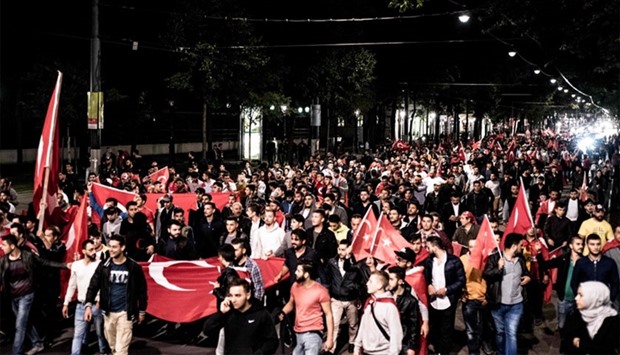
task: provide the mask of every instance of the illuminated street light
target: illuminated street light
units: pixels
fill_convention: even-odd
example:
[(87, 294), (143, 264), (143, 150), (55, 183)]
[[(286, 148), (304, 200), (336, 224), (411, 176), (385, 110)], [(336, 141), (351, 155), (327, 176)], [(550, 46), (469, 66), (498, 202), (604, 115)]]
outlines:
[(539, 69), (535, 69), (534, 72), (534, 74), (539, 75), (541, 72), (541, 70)]
[(562, 86), (558, 86), (558, 91), (563, 91), (563, 87)]
[(271, 105), (270, 108), (270, 110), (273, 110), (271, 111), (275, 110), (275, 106), (273, 105)]
[(570, 91), (568, 89), (564, 89), (564, 93), (568, 93)]
[(302, 107), (298, 107), (298, 113), (301, 113), (299, 114), (303, 113), (303, 108)]
[(307, 105), (304, 109), (305, 113), (309, 113), (310, 111), (310, 109)]
[(467, 23), (469, 21), (470, 17), (470, 16), (466, 14), (463, 14), (458, 17), (458, 18), (461, 23)]
[(551, 81), (550, 82), (553, 84), (554, 84), (558, 81), (554, 78), (553, 78), (549, 80)]
[(576, 97), (576, 94), (572, 94), (571, 97), (574, 98)]
[(513, 50), (512, 50), (508, 52), (508, 54), (511, 58), (512, 57), (516, 56), (517, 52)]

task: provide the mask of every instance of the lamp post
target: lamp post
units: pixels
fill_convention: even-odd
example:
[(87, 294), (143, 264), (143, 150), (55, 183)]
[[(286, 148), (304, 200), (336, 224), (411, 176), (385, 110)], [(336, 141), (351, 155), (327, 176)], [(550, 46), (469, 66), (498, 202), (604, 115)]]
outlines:
[(175, 155), (174, 132), (174, 109), (175, 101), (173, 100), (168, 100), (169, 108), (169, 121), (170, 125), (169, 130), (169, 162), (170, 166), (174, 166), (175, 160)]
[(96, 122), (90, 122), (94, 118), (89, 116), (88, 128), (90, 132), (90, 172), (97, 172), (97, 164), (100, 160), (101, 150), (101, 128), (103, 112), (100, 112), (99, 108), (102, 108), (101, 85), (101, 69), (100, 65), (101, 53), (99, 34), (99, 0), (92, 0), (91, 15), (92, 22), (91, 33), (90, 62), (90, 81), (89, 106), (92, 106), (94, 101), (96, 103), (94, 113)]

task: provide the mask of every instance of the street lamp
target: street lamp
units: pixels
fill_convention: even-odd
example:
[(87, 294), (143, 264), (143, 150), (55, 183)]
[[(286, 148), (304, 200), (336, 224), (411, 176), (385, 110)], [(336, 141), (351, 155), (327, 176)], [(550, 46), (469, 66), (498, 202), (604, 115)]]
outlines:
[(554, 78), (551, 78), (550, 81), (551, 84), (554, 84), (558, 81)]
[(508, 55), (511, 57), (515, 57), (517, 53), (516, 51), (512, 50), (508, 52)]
[(541, 70), (539, 69), (535, 69), (534, 72), (535, 75), (539, 75), (541, 72)]
[(466, 14), (463, 14), (458, 17), (458, 18), (461, 23), (466, 23), (470, 20), (470, 16)]

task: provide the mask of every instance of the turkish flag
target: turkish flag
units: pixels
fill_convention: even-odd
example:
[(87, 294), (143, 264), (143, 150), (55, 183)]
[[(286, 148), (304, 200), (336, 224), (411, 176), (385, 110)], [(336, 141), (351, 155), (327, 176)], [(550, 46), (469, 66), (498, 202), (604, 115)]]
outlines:
[[(407, 271), (405, 279), (415, 292), (419, 300), (428, 308), (429, 306), (427, 291), (427, 284), (423, 273), (424, 267), (415, 267)], [(420, 336), (420, 340), (418, 344), (418, 349), (416, 349), (415, 353), (420, 355), (424, 355), (428, 354), (428, 346), (426, 337)], [(422, 321), (420, 317), (420, 324)]]
[(89, 238), (88, 233), (88, 218), (87, 214), (88, 198), (84, 195), (81, 199), (79, 207), (75, 216), (66, 235), (63, 235), (62, 240), (65, 244), (66, 250), (65, 262), (70, 263), (82, 258), (81, 251), (82, 253), (82, 243)]
[[(70, 225), (66, 233), (63, 233), (61, 240), (65, 245), (66, 249), (65, 260), (66, 263), (71, 263), (81, 259), (82, 243), (89, 238), (88, 233), (88, 217), (87, 213), (88, 201), (88, 197), (84, 196), (81, 199), (80, 204), (70, 223)], [(61, 295), (67, 294), (66, 293), (70, 276), (70, 270), (66, 269), (62, 269), (60, 272)], [(74, 297), (78, 297), (76, 293)]]
[(459, 142), (459, 144), (458, 148), (457, 153), (459, 160), (464, 162), (466, 161), (466, 157), (464, 149), (462, 142)]
[[(114, 188), (96, 183), (92, 183), (92, 192), (95, 199), (100, 206), (103, 206), (107, 198), (112, 197), (116, 198), (120, 204), (126, 205), (128, 201), (133, 201), (135, 194), (127, 191)], [(181, 193), (179, 194), (174, 194), (173, 199), (174, 205), (185, 210), (185, 220), (188, 221), (189, 211), (197, 207), (196, 195), (193, 193)], [(225, 207), (228, 202), (228, 197), (231, 193), (225, 192), (220, 193), (211, 193), (212, 201), (220, 211)], [(160, 193), (146, 193), (147, 199), (146, 206), (153, 211), (157, 211), (160, 207), (158, 204), (159, 199), (166, 194)]]
[(385, 215), (382, 213), (379, 218), (377, 229), (376, 229), (371, 249), (371, 255), (387, 264), (396, 264), (396, 258), (395, 251), (401, 250), (404, 248), (412, 248), (412, 245), (403, 238), (400, 232), (393, 227)]
[(377, 226), (377, 220), (371, 208), (368, 208), (366, 214), (360, 223), (356, 231), (354, 231), (351, 248), (352, 254), (355, 256), (356, 260), (361, 260), (369, 256), (370, 256), (370, 251), (372, 244), (372, 236), (374, 236)]
[[(47, 210), (40, 222), (45, 227), (52, 224), (49, 219), (53, 211), (58, 205), (57, 201), (59, 162), (60, 157), (59, 150), (59, 142), (58, 116), (59, 100), (63, 75), (60, 71), (58, 76), (54, 90), (50, 100), (38, 148), (36, 165), (34, 174), (33, 207), (35, 212), (39, 217), (40, 213), (40, 206), (42, 202), (47, 203)], [(44, 190), (46, 190), (46, 196), (44, 196)]]
[(479, 149), (481, 147), (482, 141), (483, 140), (479, 140), (479, 141), (472, 143), (472, 149)]
[(414, 266), (419, 266), (424, 263), (424, 261), (431, 255), (425, 247), (422, 247), (420, 251), (416, 256), (416, 260), (415, 261)]
[[(213, 294), (214, 285), (221, 272), (222, 266), (215, 257), (207, 259), (193, 260), (173, 260), (155, 254), (151, 262), (140, 263), (143, 269), (147, 283), (148, 306), (146, 311), (157, 318), (172, 322), (186, 323), (195, 321), (213, 314), (217, 312), (217, 303), (216, 298)], [(262, 275), (265, 290), (275, 284), (273, 280), (280, 270), (284, 260), (280, 258), (271, 258), (266, 260), (259, 259), (254, 260), (258, 265)], [(250, 276), (245, 268), (235, 268), (240, 277), (250, 280)], [(170, 306), (172, 301), (175, 306)]]
[(494, 249), (499, 247), (496, 241), (494, 233), (491, 227), (487, 216), (485, 215), (480, 229), (476, 238), (476, 242), (474, 247), (470, 254), (469, 261), (473, 268), (477, 268), (479, 270), (483, 270), (489, 255)]
[(162, 168), (149, 175), (150, 179), (151, 182), (160, 181), (164, 187), (165, 189), (167, 186), (167, 184), (170, 176), (168, 167), (166, 166)]
[(521, 181), (519, 192), (515, 204), (508, 221), (505, 227), (501, 243), (503, 249), (506, 236), (511, 233), (516, 233), (524, 235), (528, 229), (534, 226), (534, 224), (529, 207), (525, 193), (525, 190), (523, 185), (523, 181)]

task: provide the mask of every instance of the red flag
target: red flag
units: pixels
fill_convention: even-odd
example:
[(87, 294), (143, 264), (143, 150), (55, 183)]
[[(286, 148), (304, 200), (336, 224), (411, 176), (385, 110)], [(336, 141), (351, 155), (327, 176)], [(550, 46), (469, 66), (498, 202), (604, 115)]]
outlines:
[(396, 264), (396, 256), (394, 251), (403, 249), (404, 248), (412, 248), (412, 245), (403, 238), (399, 231), (394, 228), (384, 214), (380, 214), (378, 223), (373, 240), (371, 251), (371, 255), (387, 264)]
[[(147, 292), (149, 303), (146, 311), (155, 317), (172, 322), (192, 322), (217, 312), (216, 305), (216, 299), (213, 294), (214, 284), (219, 276), (222, 267), (216, 258), (186, 261), (180, 260), (172, 260), (155, 255), (152, 262), (140, 263), (144, 271), (147, 283)], [(275, 285), (273, 280), (282, 267), (283, 259), (279, 258), (271, 258), (267, 260), (258, 259), (254, 260), (258, 265), (262, 275), (265, 289)], [(250, 276), (245, 268), (236, 268), (239, 276), (249, 280)], [(175, 307), (170, 307), (170, 300), (175, 300)]]
[(455, 241), (452, 241), (453, 255), (460, 256), (462, 251), (463, 245)]
[(479, 149), (481, 147), (482, 141), (483, 140), (479, 140), (479, 141), (472, 143), (472, 149)]
[(419, 266), (431, 255), (425, 247), (422, 247), (420, 251), (416, 256), (416, 260), (415, 261), (414, 266)]
[[(71, 263), (82, 258), (81, 252), (82, 250), (82, 243), (89, 238), (88, 233), (88, 217), (87, 213), (88, 201), (88, 196), (82, 196), (79, 207), (74, 215), (67, 231), (62, 236), (62, 240), (66, 247), (65, 262), (67, 263)], [(70, 270), (64, 269), (60, 271), (61, 295), (67, 294), (66, 293), (70, 276)], [(78, 296), (75, 293), (75, 298)]]
[(580, 196), (580, 200), (583, 202), (587, 200), (588, 199), (588, 195), (587, 190), (588, 192), (587, 183), (587, 176), (588, 172), (584, 170), (583, 175), (584, 173), (584, 176), (581, 188)]
[(506, 236), (511, 233), (516, 233), (524, 235), (528, 229), (534, 226), (534, 224), (525, 193), (523, 181), (521, 181), (519, 192), (516, 202), (504, 230), (501, 245), (503, 247)]
[[(49, 218), (53, 211), (57, 206), (58, 181), (59, 163), (59, 141), (58, 116), (59, 100), (63, 74), (59, 72), (54, 91), (50, 100), (39, 144), (37, 155), (37, 159), (34, 176), (33, 207), (38, 217), (40, 214), (40, 206), (42, 201), (47, 204), (47, 210), (41, 221), (43, 227), (50, 225)], [(44, 197), (44, 190), (46, 194)]]
[[(428, 308), (429, 306), (428, 298), (427, 293), (427, 284), (425, 278), (423, 274), (423, 267), (415, 267), (407, 271), (405, 279), (415, 292), (419, 300)], [(420, 355), (424, 355), (428, 354), (427, 338), (422, 336), (421, 336), (418, 345), (418, 349), (415, 349), (415, 353)]]
[(458, 151), (457, 155), (458, 155), (459, 160), (463, 161), (464, 162), (466, 161), (466, 157), (464, 149), (462, 142), (459, 142)]
[(620, 247), (620, 242), (616, 239), (612, 239), (612, 240), (606, 243), (603, 248), (602, 251), (603, 254), (610, 250), (611, 249), (618, 247)]
[(375, 233), (377, 226), (377, 221), (372, 208), (368, 208), (366, 214), (360, 223), (356, 231), (354, 231), (351, 248), (352, 254), (355, 256), (356, 260), (360, 260), (370, 256), (370, 251), (372, 243), (372, 237)]
[(88, 239), (88, 218), (87, 214), (88, 198), (84, 195), (81, 199), (79, 207), (69, 229), (67, 234), (62, 237), (66, 247), (66, 251), (65, 262), (69, 263), (82, 258), (81, 252), (82, 248), (81, 244)]
[(151, 182), (158, 181), (160, 181), (163, 187), (167, 189), (167, 184), (170, 176), (168, 167), (166, 166), (162, 168), (149, 175), (150, 179)]
[(489, 255), (494, 249), (498, 247), (493, 230), (492, 230), (487, 216), (485, 216), (476, 238), (476, 242), (474, 248), (470, 252), (469, 262), (472, 267), (479, 270), (483, 270)]

